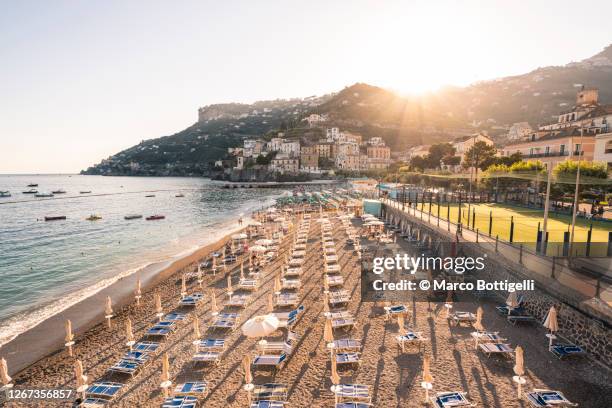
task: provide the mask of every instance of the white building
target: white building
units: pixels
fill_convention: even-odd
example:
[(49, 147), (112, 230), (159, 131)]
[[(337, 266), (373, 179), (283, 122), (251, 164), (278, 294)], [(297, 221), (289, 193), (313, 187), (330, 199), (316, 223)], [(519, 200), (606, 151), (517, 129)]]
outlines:
[(344, 134), (336, 127), (332, 127), (334, 128), (327, 128), (326, 131), (326, 140), (329, 142), (337, 142), (344, 141), (345, 139)]
[(302, 120), (308, 121), (309, 127), (313, 127), (318, 125), (318, 124), (326, 121), (327, 119), (326, 115), (314, 114), (312, 114)]
[(300, 151), (300, 142), (296, 140), (297, 141), (293, 141), (285, 140), (280, 146), (280, 152), (284, 153), (290, 157), (298, 157), (299, 159)]
[(600, 134), (595, 137), (594, 157), (594, 161), (607, 163), (609, 169), (612, 168), (612, 133), (603, 133), (605, 134)]
[(375, 146), (384, 146), (385, 144), (384, 140), (380, 137), (372, 137), (366, 142), (370, 145)]
[(279, 153), (274, 159), (273, 158), (270, 164), (270, 170), (275, 171), (282, 173), (297, 173), (299, 170), (299, 159), (293, 158), (283, 153)]
[(513, 124), (510, 128), (508, 134), (508, 139), (512, 141), (518, 140), (522, 139), (533, 131), (531, 127), (528, 122), (519, 122)]
[(268, 150), (271, 151), (280, 151), (282, 145), (285, 141), (286, 140), (280, 137), (276, 137), (278, 138), (272, 138), (268, 144)]

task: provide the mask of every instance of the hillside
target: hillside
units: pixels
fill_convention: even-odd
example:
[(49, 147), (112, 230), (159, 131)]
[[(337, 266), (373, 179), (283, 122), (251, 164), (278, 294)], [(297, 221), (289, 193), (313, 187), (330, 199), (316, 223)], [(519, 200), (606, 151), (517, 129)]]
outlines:
[(601, 103), (612, 103), (612, 44), (601, 52), (587, 59), (565, 65), (540, 68), (526, 74), (480, 82), (464, 88), (452, 87), (420, 96), (406, 97), (382, 88), (362, 83), (357, 83), (334, 94), (300, 99), (261, 101), (250, 104), (231, 103), (210, 105), (198, 109), (198, 122), (173, 135), (144, 141), (107, 159), (83, 172), (88, 174), (173, 175), (202, 175), (211, 167), (211, 163), (224, 157), (228, 147), (240, 146), (245, 138), (262, 137), (269, 138), (272, 131), (280, 129), (286, 130), (289, 137), (311, 137), (320, 133), (305, 128), (306, 122), (300, 120), (312, 113), (326, 114), (329, 119), (325, 126), (338, 126), (344, 129), (362, 134), (365, 138), (381, 135), (395, 151), (418, 144), (449, 140), (459, 135), (485, 130), (494, 137), (504, 134), (512, 123), (527, 121), (533, 126), (555, 120), (558, 113), (574, 105), (576, 92), (583, 86), (599, 88)]

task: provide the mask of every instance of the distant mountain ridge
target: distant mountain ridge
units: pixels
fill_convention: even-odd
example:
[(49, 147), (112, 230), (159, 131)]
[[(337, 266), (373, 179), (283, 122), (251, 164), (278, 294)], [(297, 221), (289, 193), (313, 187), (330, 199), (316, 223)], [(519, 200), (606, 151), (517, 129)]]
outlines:
[(576, 93), (581, 87), (598, 88), (600, 102), (612, 103), (612, 44), (597, 54), (578, 62), (571, 62), (565, 65), (539, 68), (526, 74), (479, 82), (466, 87), (449, 87), (420, 96), (405, 97), (383, 88), (358, 82), (334, 94), (284, 100), (259, 101), (252, 104), (230, 103), (208, 105), (198, 109), (198, 121), (184, 130), (173, 135), (144, 141), (109, 158), (83, 172), (87, 174), (183, 175), (204, 175), (211, 163), (226, 156), (227, 148), (241, 145), (244, 139), (261, 137), (280, 128), (291, 128), (289, 135), (299, 136), (302, 128), (307, 126), (303, 119), (312, 113), (326, 114), (329, 119), (323, 126), (337, 126), (362, 134), (366, 137), (382, 136), (395, 151), (417, 144), (449, 140), (457, 136), (483, 130), (495, 137), (506, 133), (509, 126), (516, 122), (529, 122), (532, 126), (556, 120), (556, 115), (574, 105)]

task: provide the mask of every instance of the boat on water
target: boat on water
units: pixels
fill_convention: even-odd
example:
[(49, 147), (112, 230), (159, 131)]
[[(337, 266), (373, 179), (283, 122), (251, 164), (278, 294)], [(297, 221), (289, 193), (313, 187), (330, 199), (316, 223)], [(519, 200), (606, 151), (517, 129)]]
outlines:
[(153, 194), (149, 195), (145, 195), (146, 198), (155, 197), (155, 195)]
[(91, 193), (91, 191), (80, 191), (80, 194), (87, 194)]
[(35, 194), (35, 197), (44, 198), (54, 197), (54, 194), (50, 193), (40, 192)]
[(38, 184), (36, 183), (31, 183), (26, 186), (28, 187), (38, 187)]
[(102, 219), (101, 215), (93, 214), (86, 218), (86, 220), (91, 221), (96, 221)]
[(60, 189), (52, 191), (53, 194), (65, 194), (66, 192), (66, 191), (62, 189)]
[(185, 197), (184, 194), (180, 193), (178, 194), (177, 194), (174, 196), (178, 198), (179, 197)]
[(165, 216), (163, 215), (154, 215), (146, 217), (146, 220), (160, 220), (165, 219)]
[(141, 219), (144, 217), (142, 215), (138, 214), (133, 214), (124, 216), (125, 221), (126, 220)]
[(10, 191), (6, 190), (8, 191), (0, 191), (0, 197), (11, 197)]
[(21, 193), (26, 194), (37, 194), (38, 192), (39, 191), (35, 189), (32, 189), (24, 191)]
[(44, 219), (46, 221), (53, 221), (62, 220), (66, 220), (66, 216), (45, 216)]

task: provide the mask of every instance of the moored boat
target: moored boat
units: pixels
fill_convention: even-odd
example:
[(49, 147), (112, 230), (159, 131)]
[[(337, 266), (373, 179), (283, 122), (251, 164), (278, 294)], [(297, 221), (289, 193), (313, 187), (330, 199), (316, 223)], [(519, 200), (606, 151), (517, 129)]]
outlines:
[(35, 197), (43, 198), (47, 198), (55, 196), (51, 193), (39, 192), (41, 193), (37, 193), (36, 192)]
[(46, 221), (53, 221), (62, 220), (66, 220), (66, 216), (45, 216), (44, 219)]
[(86, 218), (86, 220), (91, 221), (96, 221), (102, 219), (102, 217), (96, 214), (93, 214)]
[(147, 219), (145, 220), (160, 220), (165, 219), (165, 216), (163, 215), (153, 215), (145, 218)]
[(180, 193), (178, 194), (177, 194), (174, 196), (178, 198), (179, 197), (185, 197), (184, 194)]
[(11, 197), (10, 191), (6, 190), (8, 191), (0, 191), (0, 197)]
[(153, 194), (149, 194), (151, 195), (145, 195), (146, 198), (155, 197), (155, 195)]
[(53, 194), (65, 194), (66, 192), (66, 191), (62, 189), (60, 189), (52, 191)]
[(32, 189), (24, 191), (21, 193), (26, 194), (37, 194), (38, 192), (39, 191), (35, 189)]
[(143, 216), (139, 214), (130, 214), (132, 215), (128, 215), (124, 216), (124, 219), (127, 220), (139, 219), (143, 218)]
[(26, 186), (28, 187), (38, 187), (38, 184), (36, 183), (31, 183)]
[(80, 191), (80, 194), (87, 194), (91, 193), (91, 191)]

